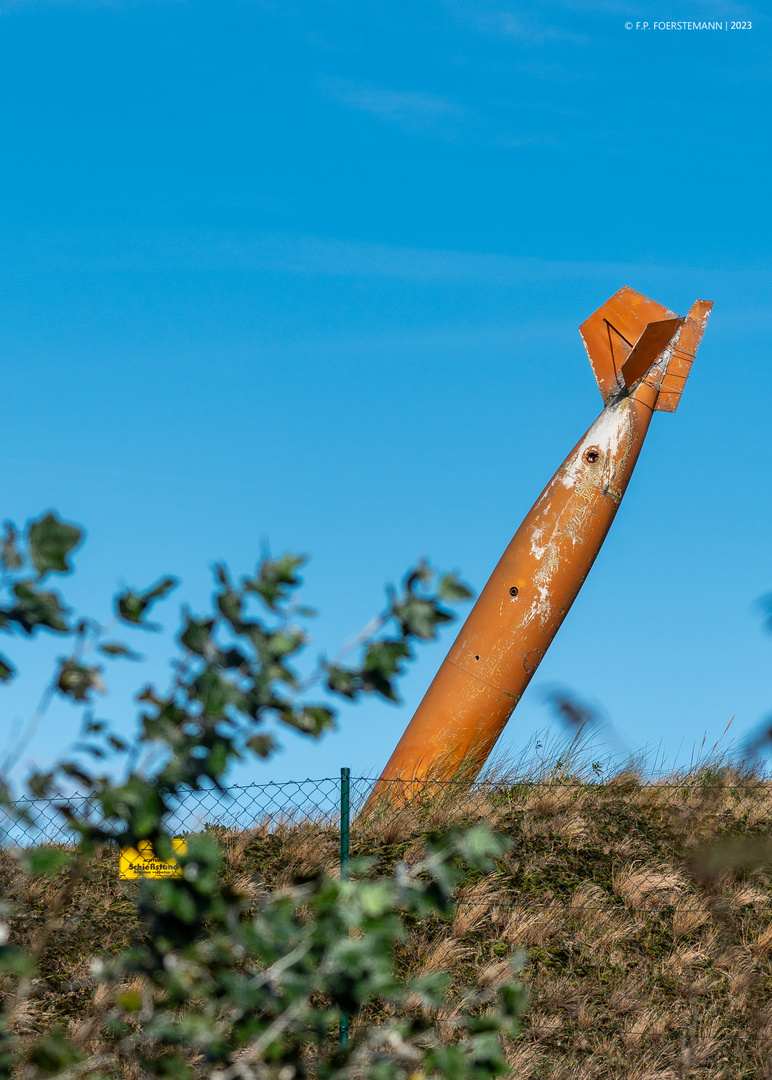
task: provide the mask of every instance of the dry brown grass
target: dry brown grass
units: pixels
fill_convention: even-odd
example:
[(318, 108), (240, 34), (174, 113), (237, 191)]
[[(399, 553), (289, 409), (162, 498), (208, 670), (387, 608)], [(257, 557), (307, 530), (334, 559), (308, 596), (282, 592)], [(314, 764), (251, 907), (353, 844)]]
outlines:
[[(772, 784), (727, 771), (648, 783), (632, 770), (602, 784), (552, 777), (521, 783), (501, 776), (479, 791), (420, 801), (357, 819), (352, 826), (352, 855), (372, 858), (374, 873), (388, 873), (397, 862), (420, 860), (430, 831), (485, 821), (507, 835), (512, 846), (491, 875), (472, 875), (459, 889), (453, 917), (416, 930), (395, 948), (398, 968), (406, 976), (444, 970), (450, 977), (449, 1001), (440, 1013), (443, 1038), (455, 1038), (461, 986), (476, 984), (482, 993), (492, 992), (511, 972), (509, 957), (520, 948), (530, 955), (523, 977), (532, 996), (521, 1039), (505, 1046), (513, 1080), (593, 1080), (772, 1079), (772, 880), (768, 869), (750, 866), (746, 857), (711, 863), (712, 844), (751, 846), (772, 831)], [(95, 990), (87, 962), (92, 953), (122, 947), (135, 928), (131, 884), (116, 881), (113, 853), (102, 853), (70, 902), (33, 997), (14, 1017), (15, 1030), (30, 1039), (60, 1016), (78, 1042), (89, 1049), (99, 1037), (89, 1019)], [(256, 902), (268, 891), (337, 867), (338, 834), (327, 822), (288, 821), (216, 833), (224, 851), (224, 876), (238, 892)], [(22, 876), (1, 852), (0, 871), (4, 897), (18, 909), (12, 929), (17, 940), (31, 941), (56, 906), (56, 885)]]
[(626, 866), (614, 872), (613, 879), (614, 890), (621, 896), (627, 907), (639, 912), (660, 911), (669, 906), (674, 905), (688, 886), (682, 875), (673, 869), (648, 866)]
[(697, 897), (691, 896), (686, 899), (677, 901), (672, 919), (672, 931), (674, 939), (690, 936), (710, 921), (711, 915), (707, 905)]
[(502, 903), (504, 896), (495, 875), (490, 875), (480, 881), (459, 890), (451, 932), (455, 938), (462, 938), (483, 928), (498, 924), (503, 920)]
[(470, 949), (451, 937), (446, 937), (434, 942), (430, 942), (427, 947), (420, 970), (421, 975), (436, 971), (451, 972), (459, 963), (459, 962), (470, 955)]
[(766, 957), (772, 954), (772, 923), (758, 930), (755, 934), (751, 930), (750, 949), (757, 957)]
[(522, 906), (518, 905), (513, 907), (502, 933), (502, 939), (514, 947), (529, 948), (535, 945), (544, 945), (559, 934), (566, 925), (568, 916), (565, 905), (558, 901), (549, 901), (543, 905)]

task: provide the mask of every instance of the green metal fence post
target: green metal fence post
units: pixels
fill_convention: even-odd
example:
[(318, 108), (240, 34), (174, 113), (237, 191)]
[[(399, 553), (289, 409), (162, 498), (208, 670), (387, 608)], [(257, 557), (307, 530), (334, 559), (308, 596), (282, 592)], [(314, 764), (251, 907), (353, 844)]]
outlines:
[[(341, 880), (347, 880), (349, 876), (350, 807), (350, 769), (343, 766), (341, 770), (340, 791), (340, 874)], [(348, 1043), (349, 1033), (349, 1016), (347, 1012), (341, 1012), (339, 1042), (341, 1047), (345, 1047)]]

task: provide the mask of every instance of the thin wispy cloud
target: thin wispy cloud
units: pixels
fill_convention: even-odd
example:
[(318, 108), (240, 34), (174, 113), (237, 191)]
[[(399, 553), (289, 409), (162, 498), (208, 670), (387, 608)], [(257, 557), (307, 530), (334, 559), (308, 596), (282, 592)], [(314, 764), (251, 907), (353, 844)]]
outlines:
[(397, 90), (357, 84), (344, 79), (334, 79), (323, 82), (323, 89), (332, 98), (352, 108), (374, 115), (385, 121), (397, 124), (409, 130), (420, 131), (439, 128), (446, 133), (450, 132), (458, 122), (471, 119), (471, 111), (437, 94), (408, 90)]
[(556, 146), (556, 141), (553, 136), (538, 132), (527, 131), (513, 134), (499, 121), (465, 105), (460, 104), (440, 95), (421, 92), (385, 89), (359, 85), (342, 79), (323, 82), (323, 89), (329, 96), (347, 106), (371, 114), (386, 122), (392, 123), (414, 133), (427, 134), (450, 140), (464, 139), (473, 143), (518, 149)]
[(590, 40), (589, 35), (571, 30), (563, 26), (545, 23), (538, 18), (518, 12), (501, 11), (491, 14), (477, 17), (476, 21), (481, 29), (522, 42), (536, 45), (560, 43), (585, 44)]
[(116, 233), (99, 232), (30, 236), (0, 244), (0, 261), (14, 278), (46, 272), (129, 272), (149, 274), (180, 270), (205, 273), (266, 272), (329, 277), (380, 278), (442, 284), (462, 283), (511, 286), (530, 281), (552, 281), (589, 279), (612, 272), (622, 278), (648, 270), (679, 272), (677, 266), (645, 267), (638, 263), (556, 260), (525, 256), (400, 246), (392, 244), (304, 235), (271, 233), (247, 238), (240, 234), (211, 230), (145, 230)]
[(491, 139), (491, 145), (508, 148), (519, 149), (546, 148), (555, 148), (559, 145), (557, 140), (553, 136), (546, 134), (532, 134), (534, 135), (516, 136), (505, 135)]
[[(519, 4), (517, 10), (503, 8), (497, 0), (445, 0), (447, 8), (460, 21), (485, 34), (511, 40), (524, 45), (586, 44), (590, 39), (590, 35), (577, 27), (575, 15), (571, 20), (573, 25), (569, 26), (567, 19), (561, 17), (560, 4), (542, 5)], [(592, 0), (588, 0), (587, 7), (592, 7)]]

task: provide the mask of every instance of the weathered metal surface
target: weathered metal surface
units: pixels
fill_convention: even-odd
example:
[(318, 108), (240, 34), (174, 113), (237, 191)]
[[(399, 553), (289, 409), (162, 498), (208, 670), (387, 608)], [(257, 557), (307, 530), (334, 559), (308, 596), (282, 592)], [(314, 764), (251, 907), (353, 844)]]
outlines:
[(462, 775), (471, 781), (477, 776), (576, 597), (607, 534), (629, 482), (656, 408), (674, 412), (713, 304), (699, 300), (684, 319), (629, 288), (623, 288), (582, 325), (581, 332), (606, 405), (600, 416), (571, 451), (521, 524), (488, 581), (383, 772), (381, 780), (448, 779)]

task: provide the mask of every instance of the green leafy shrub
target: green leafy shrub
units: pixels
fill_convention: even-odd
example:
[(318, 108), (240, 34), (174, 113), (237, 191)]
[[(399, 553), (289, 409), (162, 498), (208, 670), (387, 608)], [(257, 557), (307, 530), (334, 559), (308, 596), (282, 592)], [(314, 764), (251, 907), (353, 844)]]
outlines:
[[(139, 739), (131, 746), (90, 712), (95, 693), (105, 690), (107, 664), (137, 655), (91, 619), (74, 616), (48, 581), (51, 574), (67, 574), (82, 532), (50, 513), (29, 525), (23, 535), (7, 524), (0, 554), (3, 569), (0, 630), (30, 637), (44, 630), (70, 640), (72, 648), (58, 663), (43, 702), (62, 696), (85, 708), (82, 740), (69, 758), (30, 777), (29, 794), (55, 800), (75, 839), (71, 848), (39, 847), (14, 853), (29, 891), (45, 901), (46, 913), (24, 928), (33, 906), (5, 889), (0, 955), (3, 1001), (0, 1037), (0, 1073), (25, 1078), (254, 1078), (368, 1076), (382, 1080), (438, 1076), (482, 1080), (505, 1071), (499, 1036), (515, 1037), (524, 991), (509, 982), (489, 990), (463, 989), (463, 1014), (449, 1038), (438, 1031), (431, 1017), (445, 997), (448, 981), (440, 971), (405, 980), (398, 975), (394, 952), (409, 925), (448, 917), (452, 892), (464, 877), (486, 869), (505, 843), (482, 828), (428, 841), (421, 859), (379, 878), (365, 860), (354, 864), (350, 881), (319, 873), (255, 897), (245, 894), (224, 870), (222, 846), (215, 835), (191, 835), (179, 860), (182, 876), (132, 883), (117, 913), (109, 900), (103, 916), (105, 948), (95, 951), (67, 1023), (36, 1008), (41, 984), (58, 978), (49, 960), (60, 936), (78, 934), (79, 920), (94, 923), (100, 877), (122, 849), (148, 844), (161, 860), (174, 857), (165, 821), (181, 791), (222, 787), (232, 764), (276, 749), (265, 722), (276, 720), (316, 738), (335, 722), (335, 696), (354, 700), (371, 693), (396, 701), (396, 683), (417, 642), (434, 638), (438, 626), (453, 617), (445, 604), (470, 594), (454, 576), (437, 577), (425, 563), (413, 570), (360, 640), (356, 664), (321, 661), (313, 677), (303, 681), (293, 665), (308, 639), (301, 622), (313, 613), (295, 604), (301, 557), (263, 558), (253, 575), (234, 582), (224, 566), (216, 567), (213, 611), (202, 617), (184, 609), (178, 640), (180, 649), (167, 690), (147, 685), (140, 694)], [(128, 628), (152, 629), (150, 611), (178, 585), (167, 576), (146, 590), (129, 589), (114, 599), (116, 619)], [(365, 1004), (381, 1013), (378, 1022), (355, 1023), (349, 1040), (337, 1039), (342, 1015), (356, 1016)], [(110, 942), (110, 920), (117, 917), (131, 924), (133, 942)], [(6, 814), (21, 813), (5, 778), (1, 792)], [(11, 659), (0, 656), (0, 679), (9, 682), (16, 674)], [(74, 784), (98, 813), (86, 814), (71, 796)]]

